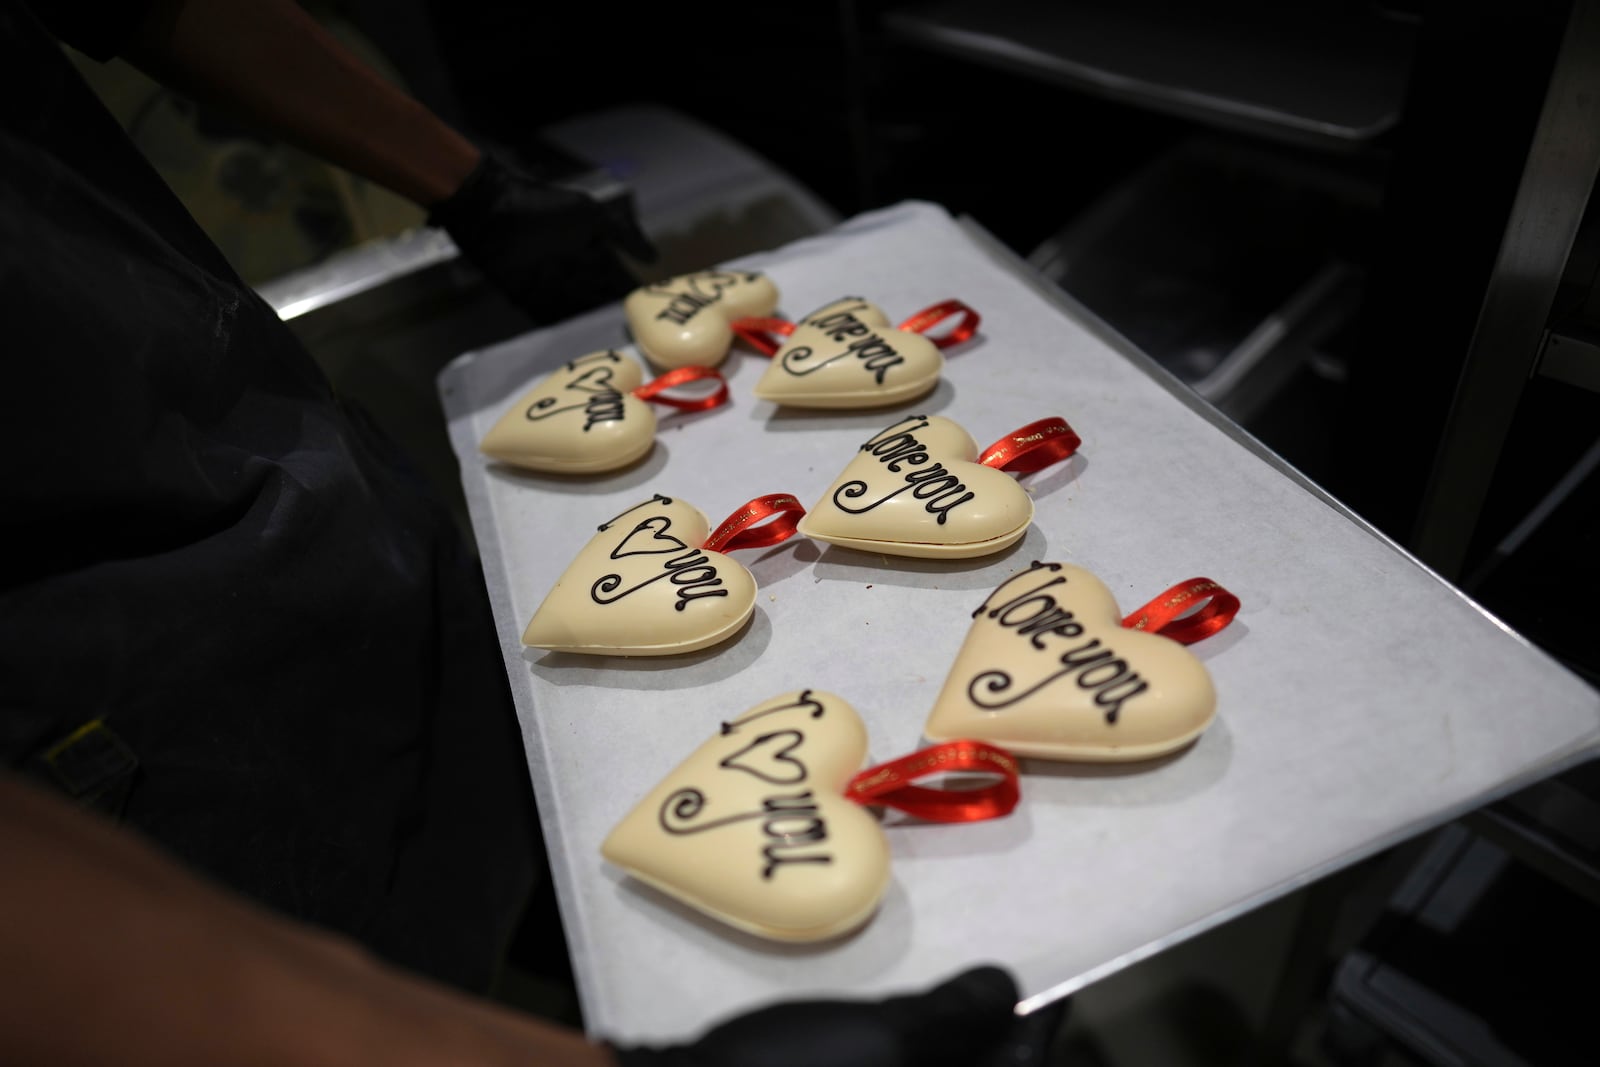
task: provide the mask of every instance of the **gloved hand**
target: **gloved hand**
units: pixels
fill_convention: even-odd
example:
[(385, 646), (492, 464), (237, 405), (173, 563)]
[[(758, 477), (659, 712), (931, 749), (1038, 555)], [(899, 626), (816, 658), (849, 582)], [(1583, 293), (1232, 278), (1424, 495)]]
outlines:
[(924, 993), (870, 1001), (807, 1001), (782, 1003), (745, 1014), (715, 1027), (691, 1044), (661, 1048), (615, 1049), (620, 1067), (974, 1067), (1003, 1063), (1024, 1067), (1038, 1062), (1060, 1023), (1064, 1006), (1045, 1016), (1018, 1019), (1013, 1012), (1019, 995), (1011, 976), (997, 967), (973, 968)]
[(653, 261), (657, 254), (633, 217), (631, 202), (605, 204), (581, 192), (542, 180), (488, 150), (454, 195), (432, 208), (427, 223), (445, 229), (465, 258), (482, 272), (489, 282), (538, 322), (552, 321), (620, 297), (639, 284), (616, 257), (619, 249), (641, 261)]

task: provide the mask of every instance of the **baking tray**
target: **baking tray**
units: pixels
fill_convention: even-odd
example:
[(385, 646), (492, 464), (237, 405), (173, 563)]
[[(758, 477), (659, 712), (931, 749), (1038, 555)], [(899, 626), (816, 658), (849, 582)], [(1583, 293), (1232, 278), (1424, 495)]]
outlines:
[[(958, 297), (983, 312), (980, 338), (950, 353), (943, 383), (925, 400), (894, 412), (812, 413), (778, 410), (750, 395), (764, 361), (737, 351), (724, 366), (735, 398), (730, 408), (664, 419), (654, 451), (632, 469), (588, 480), (517, 472), (486, 461), (475, 443), (532, 380), (579, 354), (627, 344), (619, 305), (458, 358), (439, 378), (519, 716), (587, 1024), (594, 1034), (625, 1042), (679, 1039), (760, 1002), (810, 994), (863, 995), (919, 987), (979, 960), (1009, 966), (1032, 1008), (1454, 816), (1592, 755), (1600, 738), (1600, 696), (1303, 478), (1023, 265), (978, 225), (929, 203), (909, 202), (853, 218), (832, 231), (735, 264), (770, 272), (791, 318), (847, 293), (868, 296), (896, 320), (942, 299)], [(781, 692), (812, 686), (845, 696), (866, 719), (876, 760), (910, 752), (975, 608), (1002, 579), (1036, 559), (1070, 562), (1094, 571), (1129, 609), (1182, 578), (1206, 574), (1239, 595), (1244, 609), (1229, 629), (1195, 647), (1217, 683), (1219, 718), (1191, 749), (1154, 763), (1118, 766), (1025, 762), (1022, 806), (1006, 820), (954, 826), (897, 821), (888, 827), (894, 878), (877, 916), (856, 935), (814, 947), (778, 946), (726, 929), (630, 879), (599, 858), (600, 840), (652, 786), (732, 715)], [(1003, 555), (964, 562), (888, 558), (801, 540), (739, 555), (760, 584), (754, 619), (738, 640), (704, 652), (666, 659), (593, 658), (523, 649), (518, 637), (547, 590), (599, 524), (657, 492), (695, 502), (715, 523), (753, 496), (782, 491), (814, 503), (865, 438), (912, 411), (954, 417), (983, 444), (1044, 415), (1064, 415), (1085, 440), (1077, 458), (1027, 478), (1038, 512), (1027, 537)]]

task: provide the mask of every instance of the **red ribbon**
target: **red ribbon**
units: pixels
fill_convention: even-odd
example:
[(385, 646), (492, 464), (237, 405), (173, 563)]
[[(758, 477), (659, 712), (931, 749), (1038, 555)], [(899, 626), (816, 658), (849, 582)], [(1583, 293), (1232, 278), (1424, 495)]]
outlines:
[[(925, 820), (941, 822), (970, 822), (1006, 816), (1017, 806), (1020, 793), (1017, 764), (1013, 755), (998, 747), (978, 740), (957, 740), (939, 744), (904, 757), (860, 772), (847, 784), (845, 795), (858, 803), (892, 807)], [(929, 788), (910, 783), (928, 774), (949, 771), (983, 771), (999, 776), (996, 781), (975, 789)]]
[(796, 328), (795, 324), (782, 319), (766, 317), (745, 317), (732, 320), (730, 324), (734, 334), (764, 355), (773, 356), (783, 344), (779, 338), (791, 336)]
[[(1209, 578), (1198, 577), (1174, 585), (1123, 620), (1122, 627), (1156, 633), (1184, 644), (1192, 644), (1221, 630), (1231, 623), (1242, 605), (1237, 597)], [(1185, 615), (1203, 599), (1207, 601), (1198, 611)]]
[[(666, 405), (685, 412), (708, 410), (726, 402), (730, 394), (729, 386), (717, 369), (700, 366), (685, 366), (673, 370), (633, 390), (632, 395), (644, 401)], [(713, 394), (699, 399), (682, 399), (660, 395), (665, 391), (694, 381), (714, 378), (720, 385)]]
[[(794, 496), (786, 494), (772, 494), (751, 500), (722, 523), (701, 546), (706, 550), (726, 553), (741, 549), (765, 547), (783, 542), (796, 533), (798, 520), (805, 515), (805, 510)], [(774, 520), (761, 526), (754, 525), (770, 518)]]
[(927, 338), (939, 349), (949, 348), (969, 340), (976, 332), (981, 319), (977, 311), (959, 300), (951, 299), (928, 307), (914, 314), (897, 327), (901, 331), (910, 332), (925, 336), (928, 330), (953, 316), (960, 315), (962, 319), (947, 332), (936, 338)]
[(1064, 460), (1072, 455), (1083, 442), (1063, 418), (1051, 417), (1031, 423), (1013, 432), (985, 449), (978, 459), (979, 463), (999, 470), (1030, 473)]

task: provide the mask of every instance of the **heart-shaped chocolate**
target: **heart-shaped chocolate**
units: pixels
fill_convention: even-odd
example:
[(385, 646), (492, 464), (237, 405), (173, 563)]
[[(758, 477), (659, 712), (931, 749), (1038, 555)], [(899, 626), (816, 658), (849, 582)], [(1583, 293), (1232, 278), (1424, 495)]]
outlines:
[(917, 415), (900, 420), (865, 442), (839, 477), (800, 523), (799, 532), (815, 539), (862, 550), (916, 557), (970, 557), (1000, 551), (1022, 538), (1035, 513), (1031, 498), (1010, 474), (975, 462), (980, 450), (971, 435), (957, 423), (943, 417)]
[(757, 584), (747, 568), (724, 554), (702, 548), (711, 530), (706, 515), (689, 503), (657, 495), (604, 524), (557, 581), (532, 618), (521, 639), (525, 645), (557, 651), (632, 656), (672, 655), (702, 649), (733, 636), (752, 614)]
[(850, 931), (870, 918), (889, 883), (889, 846), (875, 818), (843, 792), (866, 758), (867, 733), (857, 713), (839, 696), (807, 689), (770, 699), (722, 726), (719, 734), (700, 746), (615, 827), (602, 844), (602, 856), (640, 880), (727, 924), (763, 937), (794, 942), (821, 940)]
[(511, 405), (480, 442), (480, 451), (494, 459), (526, 469), (563, 473), (587, 473), (617, 469), (650, 452), (656, 434), (657, 418), (649, 404), (633, 396), (644, 374), (639, 363), (613, 350), (590, 353), (573, 360), (540, 381)]
[(711, 270), (681, 276), (633, 290), (623, 302), (629, 330), (640, 349), (651, 362), (666, 369), (684, 366), (719, 366), (726, 357), (734, 336), (730, 323), (735, 318), (770, 315), (778, 303), (778, 290), (771, 280), (758, 272)]
[(799, 322), (791, 335), (776, 353), (754, 390), (756, 397), (784, 405), (826, 409), (867, 407), (908, 401), (926, 393), (936, 385), (945, 362), (936, 344), (922, 335), (892, 327), (881, 309), (860, 298), (848, 297), (820, 308)]
[(974, 613), (974, 622), (928, 719), (924, 734), (931, 739), (975, 738), (999, 745), (1018, 755), (1058, 760), (1105, 762), (1147, 759), (1176, 750), (1196, 738), (1214, 719), (1216, 695), (1205, 665), (1174, 639), (1124, 628), (1117, 604), (1107, 587), (1090, 572), (1067, 564), (1037, 562), (1003, 582)]

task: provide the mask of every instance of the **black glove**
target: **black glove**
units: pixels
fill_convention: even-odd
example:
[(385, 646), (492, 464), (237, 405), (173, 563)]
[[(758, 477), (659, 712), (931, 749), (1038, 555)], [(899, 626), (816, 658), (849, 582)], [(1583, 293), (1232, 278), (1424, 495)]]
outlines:
[(629, 199), (605, 204), (581, 192), (538, 179), (494, 152), (485, 151), (480, 162), (454, 195), (432, 208), (427, 223), (445, 229), (463, 255), (501, 292), (538, 322), (549, 322), (618, 298), (639, 284), (616, 257), (618, 249), (642, 261), (653, 261), (657, 253), (636, 223)]
[(615, 1049), (620, 1067), (972, 1067), (1001, 1062), (1016, 1065), (1036, 1063), (1061, 1021), (1061, 1010), (1052, 1013), (1048, 1027), (1032, 1016), (1019, 1020), (1013, 1013), (1019, 995), (1011, 976), (997, 967), (973, 968), (924, 993), (871, 1001), (811, 1001), (784, 1003), (757, 1010), (717, 1026), (690, 1045), (656, 1048)]

